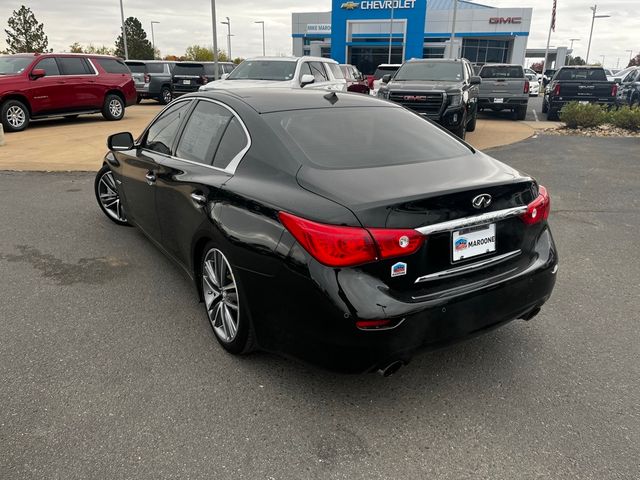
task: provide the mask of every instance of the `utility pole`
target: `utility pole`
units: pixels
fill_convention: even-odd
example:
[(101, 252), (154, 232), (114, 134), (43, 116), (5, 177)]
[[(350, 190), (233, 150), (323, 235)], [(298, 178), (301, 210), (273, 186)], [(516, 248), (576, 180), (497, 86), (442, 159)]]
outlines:
[(218, 55), (217, 36), (217, 32), (216, 11), (215, 0), (211, 0), (212, 29), (213, 41), (213, 48), (214, 70), (214, 80), (219, 80), (219, 74), (218, 70), (219, 66)]
[(596, 15), (597, 9), (597, 5), (593, 5), (595, 6), (589, 8), (593, 11), (592, 15), (592, 19), (589, 39), (587, 52), (585, 61), (586, 61), (587, 66), (589, 61), (590, 50), (595, 19), (598, 18), (606, 18), (611, 16), (609, 15)]
[(603, 68), (605, 65), (605, 55), (600, 55), (602, 60), (601, 64)]
[(456, 46), (455, 42), (456, 22), (457, 18), (457, 14), (458, 0), (453, 0), (454, 5), (452, 23), (451, 31), (450, 44), (450, 51), (449, 58), (458, 58), (457, 44)]
[(391, 64), (392, 47), (393, 31), (394, 15), (394, 11), (393, 2), (392, 4), (391, 10), (390, 29), (389, 36), (388, 57), (388, 64)]
[(551, 33), (554, 28), (555, 18), (555, 0), (554, 2), (554, 7), (551, 15), (550, 24), (546, 46), (544, 59), (542, 69), (542, 77), (544, 82), (545, 71), (547, 70), (547, 64)]
[(265, 49), (265, 22), (263, 21), (255, 21), (254, 23), (258, 24), (262, 24), (262, 44), (263, 56), (266, 56)]
[(226, 21), (221, 22), (222, 24), (226, 24), (228, 29), (227, 40), (227, 44), (229, 61), (231, 61), (232, 57), (231, 52), (231, 35), (232, 37), (230, 26), (230, 21), (229, 17), (225, 17)]
[(125, 25), (125, 21), (123, 5), (123, 0), (120, 0), (121, 17), (122, 29), (123, 42), (124, 46), (125, 60), (129, 59), (128, 53), (127, 38)]
[(154, 24), (158, 24), (161, 22), (157, 21), (151, 21), (150, 24), (151, 24), (152, 42), (153, 52), (154, 58), (155, 60), (155, 51), (156, 53), (155, 45), (154, 28)]

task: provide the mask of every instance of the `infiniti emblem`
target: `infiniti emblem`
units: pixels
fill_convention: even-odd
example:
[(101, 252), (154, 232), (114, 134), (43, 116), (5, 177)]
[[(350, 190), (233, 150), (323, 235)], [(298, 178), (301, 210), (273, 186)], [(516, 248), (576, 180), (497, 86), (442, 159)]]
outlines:
[(482, 194), (478, 195), (472, 199), (472, 204), (474, 208), (479, 209), (485, 208), (489, 207), (492, 201), (492, 199), (491, 195), (487, 194)]

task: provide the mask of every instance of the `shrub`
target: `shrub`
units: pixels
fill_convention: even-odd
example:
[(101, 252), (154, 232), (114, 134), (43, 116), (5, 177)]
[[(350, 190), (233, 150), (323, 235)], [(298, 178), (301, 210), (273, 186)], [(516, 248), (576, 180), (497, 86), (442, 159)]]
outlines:
[(608, 120), (609, 112), (599, 105), (595, 104), (580, 104), (576, 102), (570, 102), (563, 107), (559, 115), (561, 121), (565, 123), (568, 128), (575, 129), (581, 127), (589, 128), (601, 125)]
[(626, 106), (611, 112), (611, 116), (610, 123), (619, 128), (635, 131), (640, 130), (640, 108), (630, 108)]

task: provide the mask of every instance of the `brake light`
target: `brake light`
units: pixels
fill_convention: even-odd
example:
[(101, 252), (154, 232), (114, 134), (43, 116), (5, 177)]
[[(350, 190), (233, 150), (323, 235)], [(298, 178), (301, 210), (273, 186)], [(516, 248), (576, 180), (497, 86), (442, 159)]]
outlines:
[(201, 75), (200, 78), (203, 84), (207, 84), (208, 82), (208, 80), (206, 76), (205, 75)]
[(150, 83), (150, 76), (149, 74), (145, 74), (144, 77), (144, 83)]
[(360, 227), (355, 227), (323, 224), (304, 219), (285, 212), (279, 212), (280, 221), (309, 254), (321, 263), (333, 267), (342, 267), (358, 265), (377, 260), (412, 254), (420, 248), (424, 241), (424, 236), (415, 230), (409, 229), (367, 229)]
[(554, 87), (554, 94), (555, 96), (559, 96), (560, 95), (560, 91), (561, 85), (558, 83), (556, 83)]
[(528, 79), (526, 80), (525, 81), (523, 94), (524, 93), (526, 94), (529, 93), (530, 87), (530, 83)]
[(527, 206), (527, 210), (521, 217), (525, 224), (532, 225), (548, 218), (550, 211), (550, 198), (547, 189), (543, 186), (539, 186), (539, 194), (537, 198)]
[(611, 91), (611, 96), (617, 96), (618, 86), (615, 82), (612, 86)]

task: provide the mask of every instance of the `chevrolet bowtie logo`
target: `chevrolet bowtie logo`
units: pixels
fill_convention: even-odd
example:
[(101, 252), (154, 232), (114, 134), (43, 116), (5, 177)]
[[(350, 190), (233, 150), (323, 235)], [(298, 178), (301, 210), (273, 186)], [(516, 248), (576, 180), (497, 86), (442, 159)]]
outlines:
[(358, 8), (359, 4), (358, 2), (349, 1), (341, 4), (341, 9), (352, 10), (354, 10)]

